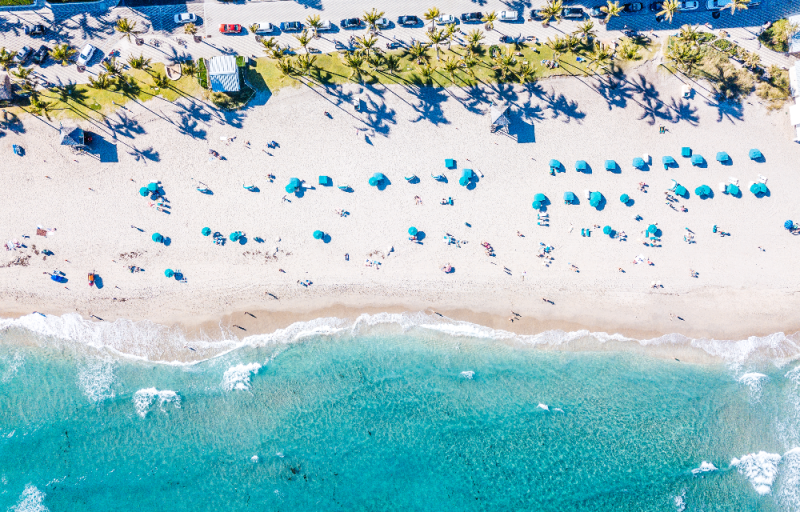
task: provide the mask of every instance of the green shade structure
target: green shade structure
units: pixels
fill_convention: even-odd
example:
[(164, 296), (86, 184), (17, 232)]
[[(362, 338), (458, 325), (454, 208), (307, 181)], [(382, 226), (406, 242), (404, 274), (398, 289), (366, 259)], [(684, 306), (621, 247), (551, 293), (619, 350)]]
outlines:
[(149, 191), (147, 187), (141, 187), (139, 190), (140, 197), (141, 196), (146, 197), (149, 193)]
[(165, 276), (168, 278), (172, 278), (174, 275), (174, 271), (171, 269), (166, 269), (164, 272)]
[(716, 160), (719, 162), (725, 162), (729, 160), (730, 159), (729, 155), (725, 152), (718, 152), (716, 155)]
[(151, 192), (156, 192), (154, 191), (158, 190), (158, 184), (154, 182), (152, 182), (147, 185), (147, 189)]
[(692, 156), (692, 151), (690, 147), (682, 147), (681, 152), (681, 156), (684, 157), (688, 158)]
[(615, 161), (613, 160), (606, 160), (605, 163), (605, 169), (608, 171), (612, 171), (616, 169), (617, 165)]
[(749, 158), (753, 160), (763, 159), (763, 155), (760, 151), (760, 150), (753, 148), (755, 149), (750, 149), (749, 154)]
[(657, 226), (653, 224), (652, 224), (648, 226), (647, 231), (647, 232), (651, 234), (655, 234), (658, 230)]
[(157, 233), (153, 233), (152, 237), (151, 238), (153, 242), (159, 243), (163, 242), (163, 237), (161, 234)]
[(611, 231), (612, 233), (612, 228), (609, 226), (607, 225), (603, 227), (603, 233), (606, 235), (610, 235)]
[(542, 206), (541, 202), (537, 201), (535, 201), (532, 203), (532, 207), (535, 209), (540, 209)]
[(229, 235), (229, 239), (232, 241), (237, 241), (240, 237), (240, 233), (238, 232), (233, 232)]
[(576, 171), (580, 171), (580, 172), (588, 170), (587, 169), (587, 164), (586, 162), (582, 160), (578, 160), (575, 165), (575, 167)]
[(593, 207), (597, 207), (601, 202), (603, 198), (602, 194), (599, 192), (591, 192), (590, 197), (590, 205)]
[(332, 181), (330, 177), (322, 175), (320, 175), (319, 178), (319, 184), (323, 186), (328, 186), (332, 185)]
[(696, 166), (698, 165), (702, 165), (704, 163), (704, 159), (701, 155), (697, 154), (696, 154), (691, 157), (691, 163)]
[(574, 193), (569, 191), (568, 191), (564, 193), (564, 201), (568, 203), (571, 203), (575, 201), (576, 197)]
[(412, 226), (408, 230), (408, 234), (412, 236), (416, 236), (418, 232), (417, 228)]
[(211, 234), (211, 230), (209, 227), (206, 227), (202, 228), (201, 232), (203, 236), (208, 236)]
[(445, 159), (445, 165), (447, 169), (454, 169), (456, 166), (455, 160), (453, 159)]
[(623, 194), (620, 196), (620, 200), (623, 204), (627, 204), (630, 200), (630, 198), (628, 194)]
[(324, 232), (320, 231), (322, 230), (317, 230), (313, 232), (313, 237), (318, 240), (324, 238)]
[(675, 165), (676, 163), (675, 159), (671, 156), (663, 156), (662, 159), (662, 164), (666, 166)]
[(728, 184), (726, 188), (726, 192), (731, 195), (737, 195), (741, 192), (740, 191), (739, 187), (733, 184)]
[(561, 165), (560, 161), (553, 159), (552, 158), (549, 162), (549, 167), (552, 169), (558, 169), (562, 166)]
[(680, 185), (677, 185), (674, 191), (676, 195), (680, 196), (684, 196), (687, 194), (687, 190), (684, 186)]
[(547, 198), (544, 194), (540, 193), (538, 193), (534, 196), (534, 200), (538, 202), (544, 202), (548, 199)]
[(644, 168), (645, 164), (644, 160), (640, 157), (637, 157), (632, 160), (632, 164), (635, 168), (639, 169)]
[(695, 189), (695, 195), (702, 197), (710, 196), (712, 191), (711, 188), (706, 185), (701, 185)]

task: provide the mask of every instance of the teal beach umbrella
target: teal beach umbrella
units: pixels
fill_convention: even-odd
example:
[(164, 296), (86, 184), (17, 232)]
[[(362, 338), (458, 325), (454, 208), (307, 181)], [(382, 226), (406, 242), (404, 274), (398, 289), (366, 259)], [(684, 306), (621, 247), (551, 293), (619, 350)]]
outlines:
[(238, 232), (233, 232), (229, 235), (229, 239), (232, 241), (237, 241), (240, 237), (240, 233)]
[(151, 238), (153, 242), (159, 243), (163, 242), (163, 236), (160, 234), (156, 232), (155, 234), (154, 232)]
[(640, 157), (637, 157), (633, 159), (632, 164), (635, 168), (639, 169), (644, 168), (645, 164), (644, 160)]
[(323, 238), (325, 233), (320, 230), (316, 230), (313, 234), (313, 237), (318, 240)]
[(409, 227), (408, 232), (408, 234), (412, 236), (416, 236), (418, 232), (417, 228), (412, 226), (413, 227)]
[(139, 190), (139, 192), (140, 196), (145, 197), (149, 194), (149, 191), (147, 187), (141, 187)]
[(623, 204), (627, 204), (630, 200), (630, 198), (628, 194), (623, 194), (620, 196), (620, 200)]
[(609, 226), (607, 225), (603, 227), (603, 233), (606, 235), (610, 235), (611, 231), (612, 233), (612, 228)]
[(172, 278), (174, 275), (174, 271), (171, 269), (166, 269), (164, 273), (167, 278)]
[(603, 197), (601, 193), (599, 192), (591, 192), (590, 197), (590, 205), (593, 207), (597, 207), (602, 201)]
[(652, 224), (648, 226), (647, 231), (647, 232), (652, 234), (656, 233), (658, 229), (656, 225)]
[(154, 182), (152, 182), (148, 184), (146, 188), (151, 192), (156, 192), (154, 191), (158, 190), (158, 184)]
[(208, 227), (204, 227), (201, 232), (203, 236), (209, 236), (211, 233), (211, 229)]

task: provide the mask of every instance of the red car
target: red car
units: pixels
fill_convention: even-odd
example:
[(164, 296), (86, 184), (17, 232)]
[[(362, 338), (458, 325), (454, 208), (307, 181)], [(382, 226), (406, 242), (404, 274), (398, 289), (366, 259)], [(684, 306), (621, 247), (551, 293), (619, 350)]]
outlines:
[(242, 30), (242, 26), (237, 24), (221, 24), (219, 28), (219, 32), (223, 34), (234, 33), (240, 33)]

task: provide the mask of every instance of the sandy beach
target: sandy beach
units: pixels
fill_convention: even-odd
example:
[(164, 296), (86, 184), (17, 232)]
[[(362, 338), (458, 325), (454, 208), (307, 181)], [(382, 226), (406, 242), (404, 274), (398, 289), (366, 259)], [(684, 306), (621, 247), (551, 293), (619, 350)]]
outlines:
[[(527, 86), (496, 85), (466, 90), (348, 85), (315, 90), (302, 85), (258, 98), (242, 112), (224, 113), (191, 98), (172, 103), (156, 99), (107, 116), (105, 124), (80, 123), (95, 135), (95, 155), (75, 155), (57, 144), (58, 122), (28, 116), (0, 139), (3, 155), (0, 224), (1, 241), (18, 240), (24, 248), (0, 252), (0, 312), (9, 318), (37, 311), (47, 314), (79, 313), (85, 317), (143, 319), (193, 330), (218, 323), (242, 326), (248, 333), (267, 332), (319, 316), (355, 317), (364, 312), (424, 311), (518, 333), (535, 333), (550, 329), (604, 331), (643, 339), (675, 331), (691, 337), (733, 339), (800, 330), (797, 257), (800, 240), (782, 227), (785, 219), (800, 220), (798, 205), (800, 146), (793, 144), (786, 111), (769, 113), (752, 95), (740, 106), (715, 104), (701, 88), (688, 101), (680, 98), (680, 81), (649, 62), (629, 72), (618, 88), (610, 89), (594, 78), (549, 79)], [(493, 99), (503, 99), (511, 105), (511, 134), (490, 133), (488, 112)], [(159, 181), (169, 203), (164, 213), (137, 192), (152, 181)], [(216, 245), (200, 231), (206, 226), (225, 235), (241, 230), (247, 241)], [(538, 192), (548, 196), (549, 226), (540, 226), (531, 203)], [(691, 194), (668, 207), (664, 194), (674, 179)], [(643, 246), (643, 230), (656, 223), (662, 234), (658, 248)], [(757, 198), (747, 188), (760, 174), (768, 178), (769, 196)], [(717, 186), (737, 177), (743, 194), (738, 198), (718, 192)], [(684, 145), (706, 158), (706, 167), (695, 167), (679, 153)], [(474, 169), (479, 179), (470, 190), (457, 184), (463, 168)], [(606, 200), (601, 209), (590, 207), (583, 191), (600, 191)], [(301, 195), (287, 194), (283, 188), (295, 176), (308, 187)], [(632, 159), (647, 152), (653, 159), (647, 170), (633, 169)], [(379, 189), (366, 183), (375, 171), (385, 174), (390, 183)], [(702, 200), (693, 193), (703, 183), (714, 189), (714, 197)], [(561, 160), (567, 171), (549, 175), (548, 160)], [(45, 274), (58, 268), (69, 282), (57, 285)], [(407, 240), (410, 225), (425, 233), (420, 244)], [(552, 247), (548, 267), (537, 255), (541, 244)], [(625, 241), (602, 234), (605, 225), (628, 235)], [(661, 156), (674, 156), (680, 167), (663, 170)], [(591, 173), (577, 173), (573, 167), (579, 158), (588, 162)], [(563, 205), (565, 191), (574, 191), (581, 204)], [(167, 268), (182, 272), (185, 283), (164, 277)], [(750, 161), (750, 148), (760, 148), (766, 162)], [(715, 162), (717, 151), (727, 151), (733, 165)], [(100, 275), (102, 287), (88, 286), (87, 273)], [(170, 239), (169, 246), (150, 241), (155, 231)], [(26, 147), (22, 159), (11, 154), (12, 143)], [(353, 99), (361, 96), (367, 111), (355, 112)], [(319, 175), (332, 177), (333, 187), (318, 186)], [(617, 173), (604, 170), (607, 158), (618, 162)], [(45, 237), (35, 235), (37, 225), (56, 231)], [(313, 231), (324, 230), (330, 240), (314, 240)], [(444, 159), (456, 159), (456, 170), (445, 170)], [(626, 207), (618, 199), (625, 192), (633, 199)], [(483, 241), (490, 243), (495, 256), (486, 256)], [(421, 181), (412, 185), (403, 178), (415, 174)], [(632, 263), (639, 254), (653, 263)], [(430, 178), (444, 172), (447, 184)], [(209, 160), (210, 148), (224, 158)], [(460, 244), (443, 243), (448, 233)], [(454, 268), (449, 275), (440, 270), (446, 263)], [(714, 225), (731, 236), (712, 233)], [(689, 229), (696, 243), (684, 241)], [(214, 194), (198, 193), (206, 185)]]

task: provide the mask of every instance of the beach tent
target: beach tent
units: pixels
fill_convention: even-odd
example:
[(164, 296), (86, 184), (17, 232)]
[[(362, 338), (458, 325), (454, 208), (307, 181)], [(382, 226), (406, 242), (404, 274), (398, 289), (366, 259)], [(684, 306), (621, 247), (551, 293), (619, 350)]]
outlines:
[(508, 116), (508, 106), (503, 103), (496, 104), (493, 102), (490, 108), (491, 130), (493, 133), (504, 128), (507, 132), (510, 124), (510, 120)]
[(416, 236), (418, 232), (417, 228), (412, 226), (413, 227), (409, 227), (408, 232), (408, 234), (412, 236)]
[(208, 80), (210, 87), (213, 92), (238, 92), (241, 88), (239, 77), (239, 70), (236, 64), (236, 57), (232, 55), (220, 55), (207, 60), (207, 68)]
[(681, 152), (681, 156), (684, 157), (688, 158), (692, 156), (692, 151), (690, 147), (682, 147)]
[(787, 220), (784, 224), (784, 228), (788, 230), (789, 229), (793, 229), (794, 225), (793, 221), (791, 220)]
[(296, 190), (300, 188), (301, 183), (299, 179), (294, 177), (289, 179), (290, 180), (286, 187), (285, 186), (285, 191), (289, 193), (295, 192)]
[(61, 146), (82, 147), (85, 145), (84, 131), (80, 128), (74, 125), (66, 125), (68, 126), (61, 125), (59, 132), (59, 142)]
[(141, 187), (139, 190), (139, 195), (143, 197), (144, 197), (148, 196), (149, 192), (147, 188), (148, 187)]
[(164, 273), (167, 278), (172, 278), (174, 275), (174, 271), (171, 269), (166, 269)]
[(733, 184), (728, 184), (726, 188), (726, 193), (730, 194), (731, 195), (737, 195), (741, 192), (740, 191), (739, 187)]
[(570, 204), (574, 202), (576, 198), (574, 193), (569, 191), (568, 191), (564, 193), (564, 200), (565, 204)]
[(582, 172), (587, 170), (587, 164), (586, 162), (582, 160), (578, 160), (575, 165), (576, 171)]
[(159, 243), (163, 242), (163, 236), (160, 234), (156, 232), (155, 234), (154, 232), (151, 238), (153, 242)]
[(603, 227), (603, 233), (606, 235), (610, 235), (612, 231), (612, 228), (609, 226), (607, 225)]
[(763, 156), (760, 150), (753, 148), (755, 149), (750, 149), (749, 154), (749, 158), (753, 160), (758, 160), (763, 158)]
[(211, 231), (209, 227), (204, 227), (201, 231), (202, 235), (205, 236), (209, 236), (211, 233)]
[(549, 162), (550, 171), (551, 170), (557, 170), (561, 168), (561, 164), (558, 160), (552, 159)]
[(453, 159), (445, 159), (445, 165), (447, 169), (454, 169), (456, 166), (455, 160)]
[(655, 234), (658, 230), (657, 226), (653, 224), (652, 224), (648, 226), (647, 231), (647, 232), (651, 234)]
[(599, 192), (590, 192), (590, 205), (593, 207), (597, 207), (602, 202), (603, 198), (602, 194)]
[(637, 157), (633, 159), (632, 164), (635, 168), (640, 169), (644, 167), (645, 166), (645, 162), (641, 157)]
[(683, 197), (687, 194), (687, 190), (684, 186), (680, 185), (677, 185), (674, 191), (676, 195)]
[(319, 178), (319, 184), (322, 186), (330, 186), (332, 185), (332, 181), (330, 177), (322, 175), (320, 175)]
[(620, 196), (620, 200), (623, 204), (627, 204), (630, 200), (630, 198), (628, 194), (623, 194)]
[(315, 230), (313, 234), (313, 237), (318, 240), (323, 239), (324, 237), (324, 232), (323, 232), (319, 230)]
[(696, 154), (691, 157), (691, 163), (696, 166), (701, 165), (704, 163), (704, 159), (701, 155), (697, 154)]
[(616, 170), (617, 165), (615, 161), (613, 160), (606, 160), (605, 163), (605, 169), (608, 171), (612, 171)]
[(662, 159), (662, 163), (664, 166), (665, 170), (669, 168), (670, 166), (675, 165), (676, 165), (676, 163), (675, 159), (671, 156), (663, 156)]
[(7, 73), (0, 71), (0, 101), (9, 101), (13, 98), (11, 83), (9, 76)]
[(725, 152), (718, 152), (716, 155), (716, 160), (719, 162), (726, 162), (730, 159), (729, 155)]

